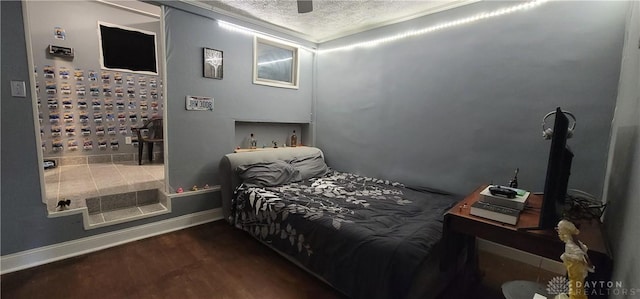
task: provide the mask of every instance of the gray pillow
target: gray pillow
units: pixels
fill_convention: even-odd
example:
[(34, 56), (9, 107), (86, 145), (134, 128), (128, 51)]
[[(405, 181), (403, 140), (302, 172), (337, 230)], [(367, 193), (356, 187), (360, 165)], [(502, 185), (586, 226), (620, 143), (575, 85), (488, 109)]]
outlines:
[(272, 162), (259, 163), (248, 165), (242, 165), (237, 167), (236, 170), (239, 176), (246, 186), (251, 187), (266, 187), (279, 185), (301, 180), (299, 171), (285, 161), (279, 160)]
[(317, 153), (318, 154), (314, 154), (306, 156), (298, 157), (294, 159), (289, 162), (299, 173), (302, 180), (310, 178), (324, 175), (328, 171), (328, 167), (325, 162), (321, 154)]

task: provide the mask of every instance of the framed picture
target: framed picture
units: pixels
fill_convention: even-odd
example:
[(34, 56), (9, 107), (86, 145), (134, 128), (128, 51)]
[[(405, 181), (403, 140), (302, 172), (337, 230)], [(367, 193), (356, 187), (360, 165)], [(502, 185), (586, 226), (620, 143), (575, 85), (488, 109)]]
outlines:
[(204, 59), (203, 70), (203, 76), (207, 78), (218, 79), (223, 79), (223, 52), (219, 50), (211, 49), (207, 48), (203, 48), (204, 50), (203, 55)]
[(259, 37), (255, 36), (254, 41), (253, 84), (258, 84), (285, 88), (298, 89), (299, 70), (298, 55), (298, 47), (294, 45), (279, 41)]

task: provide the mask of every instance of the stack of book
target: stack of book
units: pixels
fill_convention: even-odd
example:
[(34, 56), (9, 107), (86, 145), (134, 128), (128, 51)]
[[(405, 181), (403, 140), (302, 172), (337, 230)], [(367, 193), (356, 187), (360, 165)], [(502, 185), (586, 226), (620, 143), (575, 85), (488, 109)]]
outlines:
[[(485, 218), (508, 224), (515, 225), (517, 222), (520, 214), (526, 205), (530, 192), (520, 189), (494, 185), (490, 185), (480, 192), (480, 199), (471, 205), (470, 214), (476, 216)], [(489, 188), (494, 188), (496, 187), (508, 189), (515, 192), (510, 196), (507, 196), (499, 194), (492, 194)]]

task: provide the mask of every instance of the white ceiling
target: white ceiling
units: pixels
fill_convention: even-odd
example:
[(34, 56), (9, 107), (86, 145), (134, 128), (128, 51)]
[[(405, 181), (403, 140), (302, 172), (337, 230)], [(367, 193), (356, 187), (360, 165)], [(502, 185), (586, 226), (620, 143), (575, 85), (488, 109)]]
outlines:
[(297, 4), (295, 0), (217, 0), (213, 1), (201, 0), (182, 0), (194, 5), (255, 23), (275, 26), (279, 29), (284, 29), (289, 33), (313, 42), (319, 43), (382, 26), (399, 22), (479, 1), (479, 0), (342, 0), (313, 0), (313, 12), (301, 14), (297, 13)]

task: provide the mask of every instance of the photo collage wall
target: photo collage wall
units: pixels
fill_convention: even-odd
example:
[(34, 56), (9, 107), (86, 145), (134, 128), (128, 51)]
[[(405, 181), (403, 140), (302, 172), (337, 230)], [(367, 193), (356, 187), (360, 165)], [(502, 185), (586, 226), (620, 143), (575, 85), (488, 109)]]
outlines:
[[(133, 129), (140, 127), (151, 117), (162, 117), (163, 102), (162, 97), (162, 83), (157, 76), (115, 71), (60, 67), (45, 65), (35, 67), (36, 90), (42, 149), (45, 156), (54, 156), (74, 152), (79, 155), (104, 154), (115, 151), (130, 152), (138, 145), (137, 135)], [(126, 137), (131, 137), (132, 144), (125, 144)]]

